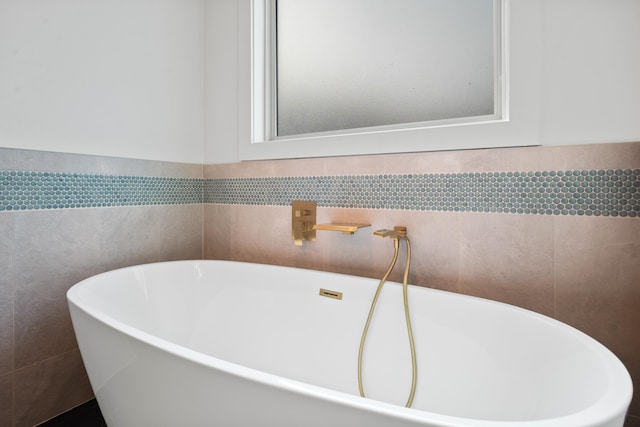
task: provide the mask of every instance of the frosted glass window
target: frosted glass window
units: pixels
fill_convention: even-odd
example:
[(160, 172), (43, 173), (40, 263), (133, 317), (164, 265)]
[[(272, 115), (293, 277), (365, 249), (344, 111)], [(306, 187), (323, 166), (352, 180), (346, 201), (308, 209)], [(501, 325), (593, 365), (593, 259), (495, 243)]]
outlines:
[(350, 129), (497, 115), (496, 72), (497, 37), (495, 22), (494, 0), (276, 0), (276, 132), (278, 137)]

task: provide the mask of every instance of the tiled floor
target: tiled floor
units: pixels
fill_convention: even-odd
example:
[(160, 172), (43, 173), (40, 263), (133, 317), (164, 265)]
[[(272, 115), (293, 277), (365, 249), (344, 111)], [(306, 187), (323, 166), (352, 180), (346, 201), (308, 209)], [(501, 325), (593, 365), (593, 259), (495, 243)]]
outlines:
[(101, 413), (96, 400), (94, 399), (90, 401), (58, 416), (46, 422), (39, 425), (39, 427), (106, 427), (106, 423)]

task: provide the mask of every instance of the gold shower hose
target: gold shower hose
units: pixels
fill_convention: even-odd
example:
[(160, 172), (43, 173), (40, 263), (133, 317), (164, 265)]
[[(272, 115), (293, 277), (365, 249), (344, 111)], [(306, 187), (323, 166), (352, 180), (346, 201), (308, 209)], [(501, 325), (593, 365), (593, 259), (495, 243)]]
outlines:
[[(409, 408), (412, 404), (414, 398), (417, 380), (417, 368), (415, 348), (409, 312), (407, 289), (408, 276), (411, 259), (411, 250), (409, 238), (403, 235), (402, 239), (406, 240), (407, 254), (407, 259), (404, 273), (403, 282), (404, 311), (410, 347), (412, 364), (412, 383), (409, 397), (405, 406)], [(394, 255), (388, 269), (379, 284), (373, 299), (365, 326), (362, 335), (359, 349), (358, 360), (358, 384), (361, 397), (365, 397), (362, 376), (362, 360), (366, 338), (372, 317), (374, 313), (377, 301), (383, 286), (394, 267), (398, 258), (400, 237), (393, 237), (394, 241)]]

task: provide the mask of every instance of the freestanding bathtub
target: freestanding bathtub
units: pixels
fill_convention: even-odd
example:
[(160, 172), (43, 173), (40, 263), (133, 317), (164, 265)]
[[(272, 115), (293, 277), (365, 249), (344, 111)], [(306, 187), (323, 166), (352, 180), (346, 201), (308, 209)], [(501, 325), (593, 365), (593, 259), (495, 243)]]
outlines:
[[(101, 274), (73, 286), (68, 293), (68, 302), (80, 348), (92, 386), (109, 427), (184, 426), (448, 426), (554, 427), (621, 426), (633, 392), (630, 377), (621, 362), (601, 344), (567, 325), (538, 314), (501, 303), (451, 293), (410, 286), (409, 294), (418, 363), (418, 382), (413, 408), (403, 408), (411, 383), (411, 369), (400, 284), (386, 283), (368, 335), (363, 365), (366, 399), (358, 396), (357, 359), (360, 336), (378, 280), (292, 268), (222, 261), (181, 261), (136, 266)], [(329, 298), (340, 291), (343, 299)]]

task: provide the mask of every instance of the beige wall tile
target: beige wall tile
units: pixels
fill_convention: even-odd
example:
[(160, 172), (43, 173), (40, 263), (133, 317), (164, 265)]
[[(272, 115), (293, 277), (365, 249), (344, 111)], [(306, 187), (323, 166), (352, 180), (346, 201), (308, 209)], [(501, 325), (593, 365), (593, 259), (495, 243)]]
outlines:
[(16, 369), (76, 348), (64, 293), (69, 287), (85, 278), (102, 271), (142, 263), (181, 259), (200, 259), (202, 255), (202, 205), (176, 205), (95, 209), (84, 209), (22, 212), (16, 214), (16, 240), (15, 331), (15, 351)]
[(110, 208), (97, 210), (99, 225), (95, 233), (99, 238), (100, 270), (105, 271), (127, 266), (145, 263), (183, 259), (201, 259), (202, 252), (203, 209), (201, 205), (170, 205), (166, 206), (145, 206)]
[(104, 158), (97, 156), (91, 156), (78, 154), (60, 153), (44, 151), (30, 150), (21, 150), (17, 149), (15, 152), (17, 167), (21, 170), (59, 172), (88, 173), (101, 173), (101, 162)]
[(272, 177), (282, 177), (352, 175), (363, 175), (383, 173), (385, 160), (383, 156), (358, 156), (354, 157), (338, 157), (257, 161), (226, 164), (206, 165), (203, 170), (205, 179), (224, 178)]
[(229, 169), (229, 176), (241, 178), (246, 177), (267, 177), (274, 176), (276, 168), (276, 162), (267, 160), (268, 161), (255, 161), (235, 163), (227, 165)]
[(276, 161), (274, 162), (274, 176), (280, 177), (293, 176), (314, 176), (325, 175), (325, 159), (321, 158), (316, 158), (314, 159), (292, 159)]
[(337, 231), (317, 231), (317, 244), (322, 252), (322, 270), (367, 277), (377, 277), (376, 271), (380, 268), (374, 244), (373, 231), (377, 228), (382, 228), (384, 220), (383, 212), (363, 209), (325, 208), (320, 207), (318, 211), (318, 223), (338, 224), (345, 223), (352, 223), (371, 224), (371, 226), (362, 228), (350, 236)]
[(632, 169), (640, 167), (640, 142), (629, 142), (631, 143), (608, 144), (595, 144), (568, 146), (548, 147), (547, 150), (551, 152), (554, 160), (553, 165), (555, 170), (598, 169)]
[(386, 161), (384, 156), (355, 156), (351, 157), (331, 157), (323, 159), (324, 163), (324, 168), (323, 175), (331, 176), (350, 175), (367, 175), (384, 173)]
[(203, 213), (202, 205), (194, 204), (192, 205), (171, 205), (154, 207), (156, 212), (155, 216), (147, 217), (153, 224), (153, 233), (156, 237), (152, 242), (151, 247), (146, 249), (155, 254), (155, 261), (166, 261), (190, 259), (202, 259)]
[(16, 150), (8, 148), (4, 148), (0, 147), (0, 170), (14, 170), (16, 163)]
[[(15, 162), (14, 165), (21, 170), (78, 173), (151, 176), (197, 178), (203, 178), (203, 164), (167, 162), (121, 158), (115, 157), (86, 155), (32, 150), (10, 149), (3, 149), (2, 155), (12, 155)], [(4, 169), (0, 162), (0, 170)]]
[(65, 295), (69, 287), (83, 279), (97, 273), (102, 260), (99, 251), (97, 232), (99, 226), (97, 209), (76, 209), (72, 210), (38, 211), (22, 212), (16, 214), (15, 307), (15, 367), (20, 368), (73, 349), (77, 346), (73, 333)]
[(155, 246), (160, 238), (155, 234), (163, 230), (155, 224), (161, 207), (125, 207), (123, 208), (110, 208), (97, 210), (99, 224), (96, 230), (100, 254), (100, 271), (106, 271), (127, 266), (152, 262), (158, 259)]
[(8, 427), (13, 425), (13, 373), (0, 376), (0, 402), (3, 404), (0, 404), (0, 426), (6, 426)]
[(467, 294), (483, 297), (516, 305), (548, 315), (554, 315), (554, 299), (553, 216), (493, 214), (466, 214), (460, 214), (460, 291)]
[(14, 259), (15, 247), (13, 215), (0, 213), (0, 256), (0, 376), (13, 371), (13, 356), (14, 302)]
[(232, 259), (231, 248), (231, 240), (233, 232), (232, 225), (233, 211), (234, 207), (230, 205), (224, 205), (206, 204), (204, 207), (204, 214), (203, 259), (212, 259), (227, 260)]
[(231, 164), (213, 164), (209, 165), (204, 165), (203, 172), (203, 179), (217, 179), (226, 178), (230, 177), (230, 173), (232, 169)]
[(519, 172), (542, 171), (554, 170), (554, 151), (549, 147), (539, 146), (535, 147), (508, 148), (502, 149), (504, 152), (503, 164), (495, 163), (491, 165), (494, 171), (507, 171)]
[(291, 219), (290, 208), (283, 207), (244, 205), (241, 210), (236, 205), (231, 223), (232, 235), (230, 245), (234, 259), (242, 261), (253, 261), (268, 264), (282, 264), (284, 260), (288, 258), (287, 251), (291, 245), (291, 234), (290, 227)]
[(421, 173), (425, 174), (442, 173), (456, 173), (460, 171), (460, 152), (448, 151), (438, 151), (440, 152), (417, 153), (394, 154), (382, 156), (385, 162), (384, 174), (406, 174)]
[(458, 172), (476, 172), (499, 171), (503, 171), (508, 170), (509, 166), (508, 158), (510, 153), (508, 149), (502, 148), (498, 148), (494, 149), (488, 149), (470, 150), (455, 152), (459, 163), (459, 168)]
[(205, 165), (203, 171), (204, 179), (238, 178), (255, 177), (265, 177), (274, 176), (276, 163), (273, 161), (252, 161), (248, 162)]
[(14, 417), (15, 427), (29, 427), (41, 423), (93, 398), (93, 394), (78, 350), (74, 350), (15, 371), (14, 391), (15, 411)]
[[(557, 217), (556, 222), (556, 309), (558, 319), (576, 327), (597, 339), (617, 354), (630, 371), (635, 384), (640, 384), (640, 221), (636, 218)], [(634, 414), (640, 414), (640, 395), (637, 390), (630, 412)]]
[(170, 177), (193, 178), (203, 178), (203, 164), (181, 163), (153, 161), (145, 160), (127, 159), (108, 157), (99, 158), (101, 169), (100, 173), (114, 175), (128, 175), (149, 176)]

